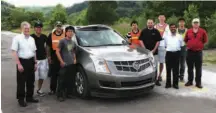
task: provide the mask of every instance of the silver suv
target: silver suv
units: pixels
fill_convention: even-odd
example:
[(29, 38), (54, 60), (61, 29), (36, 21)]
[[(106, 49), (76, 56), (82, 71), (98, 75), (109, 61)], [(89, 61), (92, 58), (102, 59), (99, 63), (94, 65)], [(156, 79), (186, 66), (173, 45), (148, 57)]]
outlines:
[(90, 96), (109, 97), (121, 97), (134, 95), (141, 94), (147, 90), (151, 89), (155, 86), (156, 71), (154, 59), (153, 54), (149, 50), (142, 48), (131, 48), (128, 42), (117, 32), (111, 28), (107, 26), (103, 25), (91, 25), (87, 26), (75, 26), (75, 30), (76, 36), (74, 36), (72, 40), (77, 44), (77, 72), (75, 76), (75, 89), (77, 93), (80, 97), (85, 98)]

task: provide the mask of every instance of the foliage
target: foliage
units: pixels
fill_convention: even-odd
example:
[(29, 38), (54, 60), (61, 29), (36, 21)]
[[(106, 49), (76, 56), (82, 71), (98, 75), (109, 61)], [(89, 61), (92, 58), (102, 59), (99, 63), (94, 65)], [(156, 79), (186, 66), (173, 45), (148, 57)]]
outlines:
[(173, 15), (169, 18), (168, 18), (166, 22), (169, 24), (173, 23), (177, 25), (176, 23), (178, 23), (178, 19), (180, 19), (174, 15)]
[(53, 9), (53, 10), (51, 14), (50, 25), (50, 26), (54, 26), (56, 22), (57, 21), (61, 21), (63, 24), (67, 22), (67, 15), (66, 10), (63, 5), (59, 4)]
[(196, 5), (192, 4), (190, 5), (189, 5), (188, 9), (184, 11), (184, 16), (186, 23), (187, 26), (190, 27), (191, 27), (191, 23), (193, 18), (199, 18), (198, 7)]
[(117, 6), (117, 2), (115, 1), (90, 1), (89, 4), (89, 6), (87, 10), (87, 19), (89, 24), (108, 24), (108, 25), (112, 24), (116, 21), (118, 17), (117, 16), (116, 10)]
[(216, 48), (216, 20), (215, 22), (216, 18), (216, 10), (215, 12), (211, 17), (206, 19), (205, 22), (205, 26), (207, 27), (208, 35), (209, 40), (208, 41), (207, 48)]
[(87, 9), (86, 9), (82, 11), (77, 13), (72, 13), (72, 14), (68, 16), (67, 22), (72, 25), (87, 25), (88, 23), (86, 19), (86, 17)]

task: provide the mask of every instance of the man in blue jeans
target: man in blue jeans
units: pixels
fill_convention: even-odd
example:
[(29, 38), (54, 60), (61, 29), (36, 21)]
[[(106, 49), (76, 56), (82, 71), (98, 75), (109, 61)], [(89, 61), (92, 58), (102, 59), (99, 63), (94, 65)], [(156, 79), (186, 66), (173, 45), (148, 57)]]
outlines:
[(65, 96), (69, 97), (70, 94), (73, 93), (74, 79), (74, 77), (76, 73), (76, 57), (75, 53), (76, 43), (71, 40), (74, 34), (74, 28), (71, 26), (69, 26), (65, 28), (66, 36), (65, 38), (61, 39), (57, 48), (56, 51), (57, 56), (60, 63), (61, 68), (59, 72), (58, 83), (57, 92), (57, 96), (60, 102), (61, 102), (65, 100)]

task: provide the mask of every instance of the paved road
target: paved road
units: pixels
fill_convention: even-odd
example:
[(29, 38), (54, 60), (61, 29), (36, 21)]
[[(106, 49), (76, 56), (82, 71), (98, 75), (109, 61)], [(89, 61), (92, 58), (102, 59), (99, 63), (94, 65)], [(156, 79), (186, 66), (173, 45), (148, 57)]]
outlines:
[[(2, 68), (1, 79), (2, 92), (1, 96), (2, 108), (3, 113), (216, 113), (216, 73), (207, 70), (203, 70), (203, 85), (206, 87), (201, 90), (194, 87), (190, 87), (188, 88), (184, 87), (183, 83), (180, 83), (180, 90), (170, 89), (164, 89), (164, 82), (162, 87), (156, 87), (153, 91), (144, 95), (140, 97), (129, 98), (119, 99), (109, 99), (93, 98), (90, 100), (84, 100), (77, 98), (68, 100), (62, 103), (58, 102), (54, 96), (47, 96), (39, 98), (41, 102), (37, 104), (31, 104), (25, 108), (20, 108), (17, 103), (15, 96), (16, 88), (15, 64), (14, 63), (9, 49), (11, 44), (11, 39), (15, 34), (8, 32), (2, 32), (1, 37), (2, 37), (1, 44), (2, 55), (1, 64)], [(45, 91), (48, 91), (48, 81), (47, 79), (45, 86), (46, 87)]]

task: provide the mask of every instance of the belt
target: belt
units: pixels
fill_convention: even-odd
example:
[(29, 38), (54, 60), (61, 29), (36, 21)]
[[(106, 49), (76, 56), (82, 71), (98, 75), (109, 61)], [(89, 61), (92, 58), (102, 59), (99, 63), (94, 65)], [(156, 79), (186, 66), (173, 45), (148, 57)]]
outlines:
[(34, 60), (34, 57), (30, 57), (32, 58), (18, 58), (21, 60)]
[(187, 51), (192, 52), (202, 52), (202, 50), (192, 50), (188, 49)]

